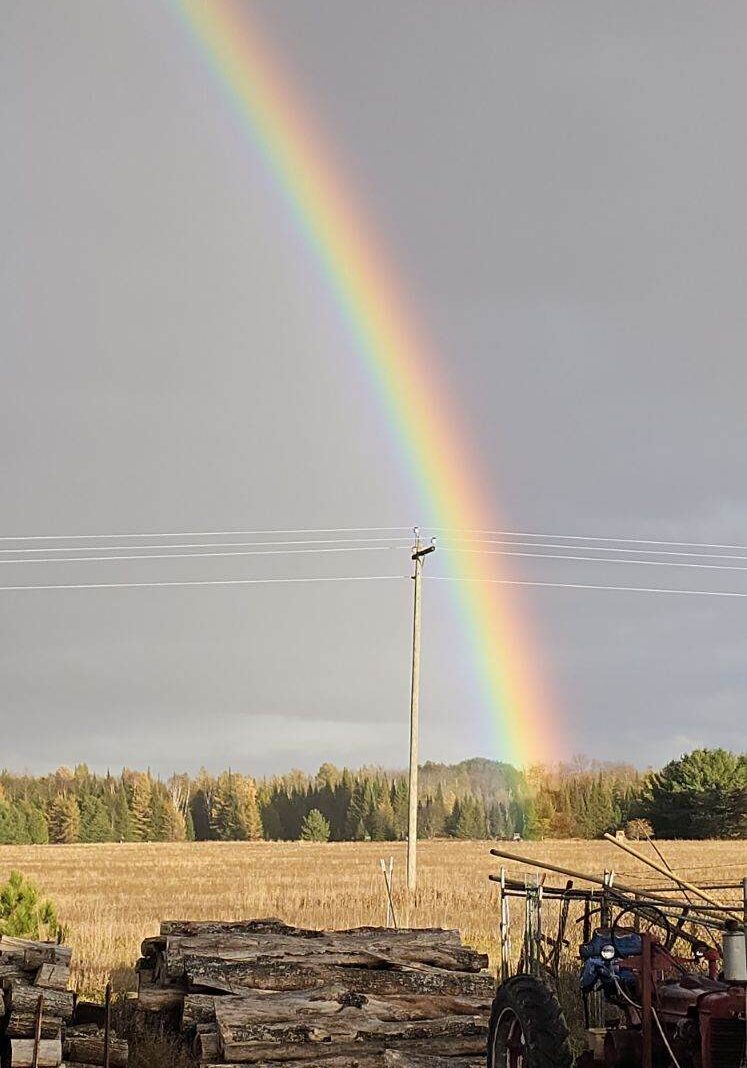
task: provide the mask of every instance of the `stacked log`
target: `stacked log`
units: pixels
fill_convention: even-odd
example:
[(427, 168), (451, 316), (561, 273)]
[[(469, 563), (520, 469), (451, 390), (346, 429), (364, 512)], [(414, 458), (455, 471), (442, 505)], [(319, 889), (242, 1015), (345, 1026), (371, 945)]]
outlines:
[(397, 930), (370, 928), (328, 932), (295, 928), (275, 919), (232, 922), (163, 922), (160, 936), (143, 942), (139, 971), (138, 1008), (179, 1032), (196, 1060), (205, 1066), (254, 1064), (254, 1068), (274, 1068), (291, 1063), (297, 1068), (457, 1068), (484, 1064), (488, 1016), (494, 988), (486, 956), (462, 945), (458, 931), (434, 929)]
[(0, 1026), (4, 1048), (3, 1063), (9, 1063), (15, 1068), (57, 1068), (62, 1065), (71, 1068), (108, 1064), (110, 1068), (127, 1068), (128, 1044), (111, 1033), (107, 1037), (103, 1006), (78, 1002), (73, 991), (69, 990), (71, 949), (63, 945), (2, 936), (0, 940), (0, 974), (4, 1012)]

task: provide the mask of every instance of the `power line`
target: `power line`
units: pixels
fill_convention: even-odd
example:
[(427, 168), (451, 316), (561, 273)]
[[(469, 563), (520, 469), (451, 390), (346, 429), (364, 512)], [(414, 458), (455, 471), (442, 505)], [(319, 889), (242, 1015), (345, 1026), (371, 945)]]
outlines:
[(19, 591), (79, 590), (168, 587), (242, 586), (248, 585), (296, 584), (347, 582), (365, 582), (410, 579), (410, 575), (389, 575), (361, 576), (302, 577), (251, 579), (202, 580), (188, 581), (162, 581), (111, 583), (65, 584), (0, 586), (0, 592)]
[(597, 541), (607, 543), (653, 545), (700, 548), (723, 549), (747, 552), (747, 545), (742, 545), (700, 542), (675, 541), (621, 537), (622, 538), (601, 537), (589, 535), (577, 535), (541, 532), (537, 532), (459, 528), (449, 528), (427, 527), (428, 532), (448, 534), (484, 534), (500, 537), (560, 539), (582, 541)]
[(364, 533), (368, 531), (379, 533), (399, 531), (412, 531), (412, 526), (401, 526), (399, 527), (363, 527), (254, 530), (247, 531), (237, 530), (173, 532), (142, 532), (95, 534), (35, 535), (17, 536), (0, 536), (0, 541), (43, 541), (80, 540), (84, 539), (95, 540), (118, 538), (164, 538), (185, 537), (252, 536), (280, 534), (300, 534), (347, 533)]
[(491, 550), (446, 548), (446, 552), (486, 555), (496, 555), (514, 557), (531, 558), (611, 564), (619, 564), (632, 565), (703, 569), (712, 570), (747, 571), (747, 566), (707, 564), (662, 560), (623, 559), (580, 556), (569, 556), (556, 554), (523, 552), (513, 552), (506, 550)]
[(347, 553), (357, 551), (384, 551), (388, 549), (404, 550), (404, 546), (378, 545), (376, 546), (356, 546), (325, 548), (282, 549), (209, 552), (165, 553), (142, 555), (124, 555), (60, 558), (6, 559), (0, 560), (0, 566), (18, 564), (34, 565), (51, 563), (55, 564), (118, 561), (140, 561), (170, 559), (195, 559), (275, 555), (297, 555), (331, 553)]
[(95, 545), (52, 547), (48, 546), (25, 548), (21, 547), (0, 549), (1, 554), (60, 553), (95, 551), (122, 551), (136, 549), (140, 551), (165, 548), (175, 549), (198, 548), (244, 547), (251, 546), (303, 545), (349, 544), (400, 541), (406, 545), (410, 544), (412, 538), (396, 537), (388, 538), (372, 538), (366, 537), (331, 539), (304, 539), (239, 542), (213, 542), (161, 543), (154, 545)]
[(655, 594), (668, 594), (694, 596), (747, 598), (747, 592), (690, 590), (686, 590), (666, 588), (652, 588), (632, 586), (600, 585), (573, 583), (565, 583), (522, 580), (500, 579), (477, 577), (437, 576), (431, 575), (427, 576), (427, 582), (439, 581), (450, 582), (485, 583), (512, 586), (604, 591), (637, 592)]
[[(686, 552), (670, 550), (637, 549), (618, 546), (611, 547), (586, 545), (578, 546), (540, 542), (526, 542), (501, 539), (453, 538), (447, 536), (439, 539), (439, 545), (443, 547), (444, 541), (447, 543), (514, 546), (518, 548), (537, 548), (582, 551), (582, 550), (606, 553), (648, 554), (650, 556), (671, 556), (723, 560), (747, 560), (747, 555), (734, 555), (722, 553), (708, 553)], [(20, 551), (34, 551), (32, 550), (16, 550)], [(1, 550), (7, 552), (12, 550)]]

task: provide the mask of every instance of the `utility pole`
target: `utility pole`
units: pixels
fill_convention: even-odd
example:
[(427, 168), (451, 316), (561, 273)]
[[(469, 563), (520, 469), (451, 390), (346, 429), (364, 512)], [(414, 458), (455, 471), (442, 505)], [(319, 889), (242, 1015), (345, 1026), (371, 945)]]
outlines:
[(414, 599), (411, 678), (409, 779), (407, 862), (407, 889), (411, 896), (415, 894), (417, 879), (418, 792), (419, 691), (420, 685), (421, 583), (424, 557), (435, 551), (436, 546), (433, 540), (429, 546), (421, 548), (420, 529), (416, 527), (412, 559), (414, 563)]

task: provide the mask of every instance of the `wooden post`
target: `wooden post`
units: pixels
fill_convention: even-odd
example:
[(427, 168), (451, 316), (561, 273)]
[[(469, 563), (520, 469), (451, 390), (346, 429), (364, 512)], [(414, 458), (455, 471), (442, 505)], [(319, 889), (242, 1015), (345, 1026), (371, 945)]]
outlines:
[(39, 1046), (41, 1038), (44, 1003), (44, 995), (39, 995), (37, 1003), (35, 1020), (34, 1035), (34, 1043), (32, 1057), (32, 1068), (37, 1068), (39, 1056)]
[(105, 1019), (104, 1038), (103, 1061), (103, 1068), (110, 1068), (110, 1042), (111, 1020), (111, 1001), (112, 989), (111, 982), (108, 981), (105, 992)]
[(653, 1005), (652, 946), (650, 934), (644, 933), (640, 936), (642, 940), (642, 999), (641, 1007), (642, 1041), (642, 1068), (652, 1068), (653, 1062)]
[(419, 708), (420, 671), (421, 611), (421, 586), (423, 562), (424, 557), (435, 550), (435, 544), (421, 548), (419, 527), (414, 529), (416, 540), (412, 555), (414, 566), (414, 596), (411, 675), (409, 775), (407, 866), (407, 888), (410, 898), (414, 897), (417, 884), (418, 789)]

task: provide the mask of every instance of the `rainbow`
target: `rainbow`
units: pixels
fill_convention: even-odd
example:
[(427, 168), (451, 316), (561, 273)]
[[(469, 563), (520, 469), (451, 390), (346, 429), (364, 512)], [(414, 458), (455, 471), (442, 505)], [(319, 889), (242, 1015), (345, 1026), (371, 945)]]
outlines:
[[(424, 511), (433, 528), (483, 530), (497, 527), (495, 513), (485, 494), (479, 472), (468, 451), (446, 389), (437, 380), (437, 362), (403, 297), (404, 289), (379, 245), (375, 232), (344, 182), (342, 170), (311, 118), (300, 95), (282, 69), (251, 15), (252, 4), (232, 0), (171, 0), (222, 84), (243, 126), (261, 154), (301, 232), (312, 249), (393, 430)], [(556, 728), (543, 697), (538, 663), (530, 652), (525, 625), (511, 590), (506, 586), (479, 582), (480, 568), (475, 555), (447, 553), (455, 599), (493, 728), (496, 756), (520, 766), (557, 755)]]

